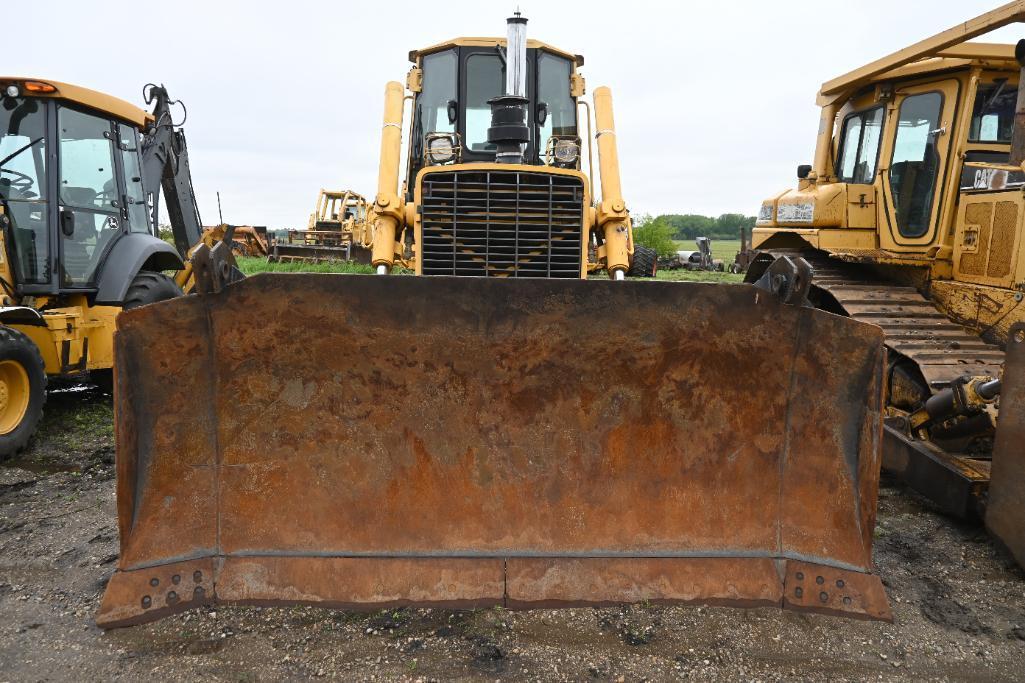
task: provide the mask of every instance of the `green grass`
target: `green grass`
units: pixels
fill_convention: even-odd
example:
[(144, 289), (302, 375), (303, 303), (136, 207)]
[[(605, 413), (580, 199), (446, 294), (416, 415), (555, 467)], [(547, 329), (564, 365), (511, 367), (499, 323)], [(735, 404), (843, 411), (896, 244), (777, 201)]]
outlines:
[(372, 266), (348, 262), (336, 261), (317, 263), (289, 262), (269, 263), (266, 258), (258, 257), (243, 257), (237, 259), (239, 267), (246, 276), (265, 272), (288, 273), (333, 273), (356, 274), (370, 274), (374, 272)]
[(682, 281), (705, 282), (737, 284), (743, 282), (744, 274), (732, 274), (723, 272), (689, 271), (681, 269), (679, 270), (659, 270), (656, 275), (656, 280), (673, 281)]
[[(243, 257), (237, 259), (240, 269), (248, 276), (266, 272), (275, 273), (332, 273), (355, 274), (373, 274), (374, 270), (371, 266), (347, 262), (328, 262), (316, 264), (299, 262), (269, 263), (263, 257)], [(714, 272), (694, 272), (683, 270), (670, 271), (663, 270), (658, 272), (657, 279), (672, 281), (692, 281), (738, 283), (743, 280), (743, 276)], [(733, 253), (726, 259), (715, 252), (716, 243), (713, 243), (715, 258), (724, 258), (728, 263), (733, 261)], [(603, 273), (593, 273), (589, 279), (608, 279)], [(395, 268), (393, 274), (411, 274), (407, 269)], [(730, 241), (723, 244), (732, 244)]]
[[(714, 259), (721, 259), (724, 263), (728, 264), (733, 262), (736, 255), (740, 250), (741, 240), (716, 240), (712, 239), (712, 253)], [(678, 250), (694, 251), (698, 248), (693, 240), (675, 240)]]

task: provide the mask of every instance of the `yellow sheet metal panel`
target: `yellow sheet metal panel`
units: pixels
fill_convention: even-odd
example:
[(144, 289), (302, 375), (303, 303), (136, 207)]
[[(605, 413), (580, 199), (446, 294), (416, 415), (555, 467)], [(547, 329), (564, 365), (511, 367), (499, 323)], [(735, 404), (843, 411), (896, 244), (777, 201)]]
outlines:
[(1021, 259), (1023, 223), (1025, 216), (1025, 202), (1019, 190), (962, 195), (955, 228), (953, 248), (954, 275), (957, 280), (984, 285), (1009, 288), (1014, 286)]

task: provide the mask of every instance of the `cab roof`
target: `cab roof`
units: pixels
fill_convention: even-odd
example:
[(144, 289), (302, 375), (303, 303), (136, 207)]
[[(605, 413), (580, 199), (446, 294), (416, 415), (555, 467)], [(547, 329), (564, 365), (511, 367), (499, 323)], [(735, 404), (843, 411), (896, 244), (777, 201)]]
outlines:
[(1015, 46), (1007, 44), (981, 43), (966, 43), (948, 49), (937, 51), (934, 55), (865, 77), (846, 78), (842, 77), (824, 84), (819, 99), (831, 96), (835, 97), (844, 93), (848, 95), (863, 87), (896, 79), (923, 76), (959, 68), (976, 67), (992, 71), (1007, 71), (1017, 73), (1021, 71), (1014, 54)]
[[(408, 52), (410, 62), (416, 63), (421, 56), (455, 47), (493, 47), (506, 45), (506, 37), (460, 37), (425, 48)], [(571, 60), (579, 67), (584, 66), (584, 56), (570, 53), (540, 41), (532, 39), (527, 39), (527, 49), (543, 49)]]
[[(18, 85), (24, 95), (70, 101), (105, 113), (143, 129), (153, 122), (152, 114), (122, 99), (103, 93), (79, 86), (44, 78), (0, 76), (0, 88), (5, 88), (10, 85)], [(25, 87), (25, 83), (34, 83), (52, 86), (55, 90), (51, 92), (28, 91)]]

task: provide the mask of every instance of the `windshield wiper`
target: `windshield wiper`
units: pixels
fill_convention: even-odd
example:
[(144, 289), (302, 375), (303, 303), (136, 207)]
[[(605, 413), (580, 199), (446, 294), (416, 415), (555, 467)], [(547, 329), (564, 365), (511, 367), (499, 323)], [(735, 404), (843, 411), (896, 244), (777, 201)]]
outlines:
[(2, 160), (0, 160), (0, 169), (8, 162), (30, 148), (37, 144), (43, 140), (42, 136), (41, 138), (31, 141), (26, 145), (16, 151)]
[(994, 82), (998, 84), (998, 86), (994, 93), (985, 103), (980, 111), (980, 115), (988, 112), (996, 100), (1003, 92), (1007, 83), (1007, 79), (1000, 79)]

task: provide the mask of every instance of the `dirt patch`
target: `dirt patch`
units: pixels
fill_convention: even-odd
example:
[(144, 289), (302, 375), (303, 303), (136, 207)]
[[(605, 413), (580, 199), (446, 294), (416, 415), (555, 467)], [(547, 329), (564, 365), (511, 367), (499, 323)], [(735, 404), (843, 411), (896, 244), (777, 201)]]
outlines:
[(472, 611), (401, 609), (367, 614), (305, 608), (226, 608), (194, 610), (151, 624), (103, 633), (92, 624), (100, 595), (117, 559), (110, 397), (89, 391), (52, 395), (41, 434), (22, 456), (0, 467), (0, 651), (0, 680), (137, 679), (254, 681), (322, 677), (350, 680), (535, 680), (654, 681), (686, 677), (704, 680), (861, 680), (865, 679), (1018, 680), (1025, 657), (1025, 577), (977, 526), (960, 524), (940, 516), (925, 500), (889, 482), (882, 489), (875, 559), (888, 588), (897, 621), (892, 625), (765, 609), (687, 608), (639, 604), (624, 607), (516, 612), (499, 609)]

